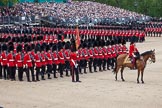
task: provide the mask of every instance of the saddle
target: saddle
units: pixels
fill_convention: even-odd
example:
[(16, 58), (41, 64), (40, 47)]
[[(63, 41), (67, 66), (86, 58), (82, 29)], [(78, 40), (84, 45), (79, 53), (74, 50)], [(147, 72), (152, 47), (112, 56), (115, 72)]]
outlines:
[(128, 63), (132, 63), (131, 58), (130, 59), (128, 54), (124, 60), (124, 64)]

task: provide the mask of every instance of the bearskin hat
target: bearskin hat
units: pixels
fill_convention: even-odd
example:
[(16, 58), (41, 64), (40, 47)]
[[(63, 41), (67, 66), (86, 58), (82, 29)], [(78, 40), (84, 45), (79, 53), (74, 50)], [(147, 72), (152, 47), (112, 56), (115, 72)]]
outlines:
[(65, 43), (65, 49), (70, 49), (70, 42), (69, 41)]
[(9, 52), (14, 50), (14, 46), (12, 45), (10, 45), (8, 49), (9, 51)]
[(24, 45), (24, 50), (27, 52), (29, 50), (27, 49), (29, 45), (27, 44)]
[(111, 45), (114, 45), (115, 44), (113, 40), (111, 41)]
[(50, 48), (52, 48), (53, 44), (52, 42), (50, 43), (49, 44)]
[(122, 40), (122, 45), (125, 45), (126, 43), (126, 41), (124, 40)]
[(35, 47), (35, 52), (36, 54), (39, 50), (40, 52), (40, 45), (38, 43)]
[(22, 50), (22, 46), (23, 45), (19, 44), (16, 49), (18, 51), (16, 52), (21, 52)]
[(27, 51), (31, 51), (31, 45), (30, 47), (28, 44)]
[(57, 45), (55, 44), (53, 44), (52, 49), (52, 51), (56, 51), (57, 49)]
[(36, 37), (33, 37), (33, 41), (36, 41)]
[(1, 43), (0, 46), (0, 53), (2, 49)]
[(87, 47), (87, 43), (85, 41), (83, 44), (83, 48), (86, 48)]
[(8, 45), (8, 46), (13, 45), (13, 42), (9, 42)]
[(15, 37), (12, 37), (12, 42), (15, 42)]
[(28, 43), (28, 39), (26, 37), (24, 40), (24, 43)]
[(50, 50), (50, 46), (48, 44), (46, 47), (46, 51), (49, 51)]
[(58, 42), (58, 50), (60, 50), (64, 47), (63, 46), (61, 42)]
[(31, 44), (31, 50), (35, 49), (35, 44)]
[(106, 42), (106, 46), (109, 46), (110, 45), (110, 41), (108, 39)]

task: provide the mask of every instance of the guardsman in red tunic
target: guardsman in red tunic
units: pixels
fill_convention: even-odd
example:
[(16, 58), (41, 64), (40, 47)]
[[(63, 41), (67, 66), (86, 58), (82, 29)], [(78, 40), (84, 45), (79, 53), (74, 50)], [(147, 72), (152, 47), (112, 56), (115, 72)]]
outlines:
[(48, 79), (51, 79), (50, 75), (52, 72), (52, 64), (53, 64), (51, 52), (50, 47), (48, 44), (46, 47), (46, 52), (45, 56), (46, 54), (47, 65), (47, 69)]
[(56, 71), (57, 67), (59, 64), (59, 62), (57, 52), (57, 48), (55, 43), (52, 48), (52, 53), (53, 63), (53, 67), (52, 71), (53, 69), (54, 78), (57, 78)]
[(114, 41), (111, 41), (111, 52), (112, 56), (111, 61), (111, 69), (115, 68), (114, 67), (116, 54), (115, 45)]
[[(2, 67), (1, 62), (2, 64), (2, 59), (1, 52), (2, 54), (1, 49), (1, 43), (0, 46), (0, 79), (2, 79)], [(0, 41), (2, 42), (1, 39)]]
[(44, 52), (45, 48), (45, 44), (43, 43), (41, 46), (41, 65), (42, 63), (41, 70), (41, 79), (44, 80), (45, 80), (44, 75), (46, 72), (46, 64), (47, 64), (46, 60), (45, 51)]
[(58, 51), (59, 64), (59, 69), (58, 69), (60, 73), (60, 77), (63, 77), (63, 71), (64, 67), (63, 67), (65, 63), (65, 60), (63, 52), (63, 47), (61, 42), (58, 43), (58, 47), (59, 53)]
[(34, 61), (36, 69), (36, 81), (40, 81), (39, 78), (40, 71), (42, 64), (41, 60), (42, 62), (40, 51), (40, 46), (38, 45), (36, 45), (35, 50)]
[(124, 40), (123, 39), (121, 48), (122, 50), (122, 54), (127, 54), (128, 52), (128, 48), (126, 46), (126, 41)]
[(80, 45), (77, 52), (77, 57), (78, 61), (77, 59), (79, 71), (80, 74), (83, 74), (82, 71), (81, 71), (84, 66), (84, 59), (83, 61), (84, 57), (84, 53), (82, 52), (83, 48), (82, 50), (83, 44), (80, 44)]
[(7, 66), (7, 46), (8, 45), (4, 44), (2, 46), (2, 51), (1, 56), (2, 62), (1, 63), (3, 71), (3, 78), (6, 79), (4, 80), (9, 79), (9, 74), (7, 70), (8, 69)]
[(70, 71), (70, 52), (71, 54), (70, 46), (70, 42), (67, 42), (65, 45), (65, 49), (64, 53), (65, 57), (65, 66), (66, 76), (69, 76), (68, 71)]
[(135, 69), (136, 68), (135, 63), (136, 62), (135, 59), (136, 56), (140, 56), (136, 54), (139, 54), (138, 49), (137, 49), (135, 44), (133, 43), (135, 42), (131, 42), (130, 44), (129, 51), (129, 56), (132, 60), (133, 65), (133, 69)]
[(102, 67), (103, 65), (103, 70), (106, 71), (106, 62), (108, 58), (106, 57), (108, 57), (107, 54), (108, 56), (107, 49), (105, 41), (102, 41), (102, 46), (103, 58), (104, 56), (103, 60), (103, 64)]
[(87, 74), (86, 70), (87, 64), (87, 62), (89, 58), (88, 59), (88, 54), (87, 43), (85, 41), (83, 44), (83, 50), (82, 48), (83, 56), (83, 65), (84, 73)]
[[(70, 63), (71, 69), (72, 73), (71, 71), (72, 75), (72, 82), (76, 82), (74, 81), (78, 82), (81, 82), (79, 79), (78, 64), (77, 63), (77, 56), (76, 52), (72, 51), (70, 54)], [(76, 78), (75, 80), (74, 75), (75, 73)]]
[(10, 74), (10, 77), (11, 81), (12, 81), (16, 80), (15, 76), (16, 72), (15, 65), (15, 57), (13, 52), (14, 48), (13, 44), (12, 46), (11, 44), (9, 47), (9, 52), (7, 56), (7, 62), (8, 70)]
[(94, 44), (93, 53), (94, 51), (94, 61), (93, 62), (94, 72), (97, 72), (97, 65), (99, 57), (99, 53), (97, 45), (97, 41), (95, 41)]
[(99, 42), (98, 49), (99, 58), (98, 61), (99, 71), (103, 72), (101, 71), (103, 71), (101, 67), (102, 67), (103, 63), (102, 65), (104, 57), (104, 56), (102, 48), (103, 44), (101, 39)]
[(106, 43), (107, 49), (107, 70), (111, 70), (110, 69), (109, 67), (111, 66), (112, 52), (110, 42), (111, 41), (107, 41)]
[[(32, 75), (32, 81), (34, 81), (35, 82), (35, 78), (34, 78), (34, 68), (33, 68), (33, 63), (32, 62), (33, 57), (31, 53), (31, 47), (30, 46), (27, 46), (27, 50), (24, 56), (24, 66), (26, 69), (27, 80), (28, 82), (32, 82), (30, 81), (30, 72), (31, 72), (31, 75)], [(30, 71), (30, 72), (29, 71)]]
[(92, 45), (91, 41), (89, 41), (88, 46), (88, 54), (89, 58), (88, 65), (90, 74), (91, 73), (93, 73), (92, 70), (93, 56), (94, 58), (93, 52)]
[(16, 49), (17, 49), (17, 53), (15, 57), (16, 66), (18, 69), (18, 75), (19, 81), (23, 81), (23, 64), (24, 54), (22, 52), (22, 45), (19, 44)]

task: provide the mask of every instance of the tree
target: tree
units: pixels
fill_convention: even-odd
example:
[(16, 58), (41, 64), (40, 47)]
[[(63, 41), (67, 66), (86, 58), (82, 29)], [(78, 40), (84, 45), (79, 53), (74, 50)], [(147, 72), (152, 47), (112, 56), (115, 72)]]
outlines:
[(18, 2), (20, 0), (0, 0), (0, 3), (4, 6), (11, 6)]
[[(87, 0), (89, 1), (93, 1), (107, 4), (113, 6), (118, 7), (132, 11), (133, 11), (147, 15), (154, 17), (162, 17), (162, 0)], [(77, 1), (88, 1), (86, 0), (74, 0)]]

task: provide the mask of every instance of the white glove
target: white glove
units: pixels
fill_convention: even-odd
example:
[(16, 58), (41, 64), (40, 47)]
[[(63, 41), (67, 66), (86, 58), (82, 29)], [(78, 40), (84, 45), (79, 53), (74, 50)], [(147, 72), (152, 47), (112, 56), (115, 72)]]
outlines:
[(79, 67), (78, 66), (78, 64), (75, 64), (75, 68)]

